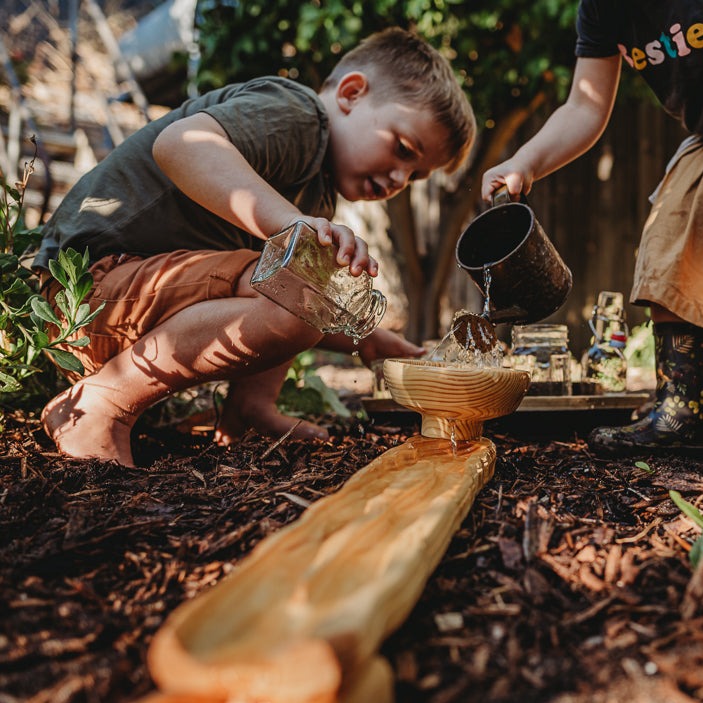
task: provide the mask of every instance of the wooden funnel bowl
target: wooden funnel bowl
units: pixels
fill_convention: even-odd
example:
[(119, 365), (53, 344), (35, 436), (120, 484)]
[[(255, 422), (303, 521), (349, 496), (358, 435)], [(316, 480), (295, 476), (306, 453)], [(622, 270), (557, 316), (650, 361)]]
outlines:
[(429, 437), (463, 440), (476, 440), (480, 438), (484, 421), (512, 413), (518, 406), (528, 389), (530, 377), (528, 372), (504, 368), (465, 368), (432, 361), (415, 359), (386, 359), (383, 368), (385, 380), (392, 397), (398, 403), (422, 414), (421, 435)]

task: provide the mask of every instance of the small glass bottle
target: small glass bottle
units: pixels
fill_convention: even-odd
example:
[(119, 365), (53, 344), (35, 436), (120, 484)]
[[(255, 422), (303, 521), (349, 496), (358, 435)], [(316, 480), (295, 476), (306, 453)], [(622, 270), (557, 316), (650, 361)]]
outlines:
[[(509, 362), (511, 367), (520, 370), (528, 370), (531, 374), (531, 381), (528, 395), (569, 395), (571, 386), (569, 369), (568, 326), (561, 324), (533, 324), (531, 325), (517, 325), (512, 328), (512, 344)], [(560, 377), (557, 381), (555, 373), (555, 361), (559, 364)]]
[(347, 266), (340, 267), (336, 260), (337, 249), (334, 245), (323, 246), (319, 243), (316, 231), (303, 222), (298, 222), (268, 239), (251, 280), (252, 287), (293, 314), (324, 333), (344, 333), (356, 339), (364, 338), (375, 329), (384, 315), (387, 304), (385, 296), (379, 291), (374, 289), (371, 277), (366, 272), (354, 277)]
[(624, 352), (627, 340), (627, 329), (623, 304), (623, 294), (604, 290), (599, 295), (589, 325), (593, 334), (590, 345), (583, 355), (582, 366), (584, 379), (596, 383), (604, 393), (621, 393), (626, 390), (627, 362)]

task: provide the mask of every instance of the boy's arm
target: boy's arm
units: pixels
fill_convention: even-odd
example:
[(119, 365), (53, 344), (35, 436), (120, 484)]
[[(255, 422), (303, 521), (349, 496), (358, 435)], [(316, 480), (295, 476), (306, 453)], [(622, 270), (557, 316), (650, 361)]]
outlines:
[(621, 60), (620, 55), (604, 58), (578, 58), (568, 100), (553, 113), (536, 135), (522, 146), (511, 158), (485, 172), (482, 183), (482, 197), (489, 201), (493, 191), (505, 184), (512, 196), (530, 192), (533, 182), (555, 171), (576, 158), (593, 146), (607, 125), (612, 109), (619, 81)]
[(368, 253), (367, 245), (347, 227), (322, 218), (306, 216), (268, 184), (252, 167), (228, 138), (226, 133), (217, 121), (206, 113), (198, 113), (172, 123), (159, 134), (153, 146), (153, 156), (158, 166), (181, 191), (191, 199), (225, 220), (261, 239), (265, 239), (299, 220), (305, 221), (317, 231), (320, 242), (326, 245), (336, 243), (339, 248), (337, 260), (340, 265), (349, 265), (352, 274), (358, 275), (364, 270), (374, 277), (378, 271), (378, 264)]
[(369, 368), (373, 360), (397, 357), (419, 357), (424, 353), (425, 349), (410, 342), (394, 332), (381, 328), (376, 328), (372, 333), (361, 339), (356, 345), (350, 336), (341, 333), (325, 335), (317, 346), (326, 350), (350, 353), (358, 352), (362, 362)]

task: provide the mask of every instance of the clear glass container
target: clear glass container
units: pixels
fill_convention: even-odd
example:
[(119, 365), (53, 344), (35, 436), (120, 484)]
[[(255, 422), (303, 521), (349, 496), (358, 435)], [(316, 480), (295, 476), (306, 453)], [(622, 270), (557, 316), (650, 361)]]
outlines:
[(341, 267), (336, 263), (336, 246), (323, 246), (319, 243), (316, 231), (303, 222), (299, 222), (268, 239), (251, 280), (252, 287), (293, 314), (324, 333), (344, 333), (356, 339), (364, 338), (375, 329), (384, 315), (387, 304), (385, 296), (373, 287), (372, 278), (366, 272), (354, 277), (347, 266)]
[(528, 395), (570, 395), (572, 391), (570, 372), (570, 353), (568, 347), (568, 327), (562, 324), (534, 324), (530, 325), (517, 325), (512, 328), (512, 343), (509, 364), (514, 369), (530, 371), (531, 383)]
[(624, 352), (628, 333), (623, 302), (623, 293), (609, 291), (601, 291), (598, 296), (589, 325), (593, 334), (589, 347), (584, 353), (582, 359), (583, 375), (585, 379), (596, 383), (604, 393), (620, 393), (626, 391), (627, 361)]

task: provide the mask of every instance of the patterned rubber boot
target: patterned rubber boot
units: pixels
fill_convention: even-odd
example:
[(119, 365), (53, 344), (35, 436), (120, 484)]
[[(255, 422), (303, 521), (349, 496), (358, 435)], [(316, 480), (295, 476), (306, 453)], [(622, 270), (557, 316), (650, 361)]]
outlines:
[(589, 447), (599, 456), (627, 456), (650, 453), (703, 455), (703, 419), (700, 414), (703, 403), (703, 328), (686, 323), (659, 323), (654, 325), (657, 383), (655, 402), (651, 411), (642, 419), (630, 425), (621, 427), (601, 427), (593, 430), (588, 439)]

